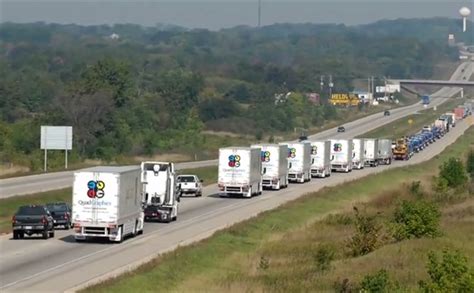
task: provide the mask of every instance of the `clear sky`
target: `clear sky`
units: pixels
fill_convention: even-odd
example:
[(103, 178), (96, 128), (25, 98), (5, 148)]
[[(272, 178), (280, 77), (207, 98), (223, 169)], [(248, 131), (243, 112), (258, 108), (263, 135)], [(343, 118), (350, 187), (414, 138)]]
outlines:
[[(258, 0), (229, 0), (213, 1), (191, 0), (160, 1), (104, 0), (100, 1), (82, 0), (0, 0), (0, 22), (31, 22), (40, 21), (60, 23), (73, 23), (85, 25), (94, 24), (133, 23), (152, 27), (155, 23), (173, 24), (191, 28), (200, 28), (217, 29), (239, 25), (248, 25), (255, 26), (257, 22), (257, 6)], [(467, 6), (474, 12), (474, 0), (404, 0), (400, 1), (392, 0), (308, 0), (304, 1), (274, 0), (262, 0), (262, 25), (287, 22), (296, 23), (343, 23), (348, 25), (369, 23), (381, 19), (409, 18), (442, 16), (454, 18), (459, 16), (458, 12), (460, 7)]]

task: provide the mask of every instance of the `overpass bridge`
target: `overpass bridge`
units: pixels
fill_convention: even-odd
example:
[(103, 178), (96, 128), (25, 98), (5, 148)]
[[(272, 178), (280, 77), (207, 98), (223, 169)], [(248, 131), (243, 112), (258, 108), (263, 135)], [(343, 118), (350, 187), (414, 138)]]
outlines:
[(474, 81), (458, 80), (431, 80), (403, 79), (389, 79), (388, 82), (392, 84), (400, 84), (400, 86), (413, 85), (431, 85), (438, 86), (459, 87), (474, 87)]

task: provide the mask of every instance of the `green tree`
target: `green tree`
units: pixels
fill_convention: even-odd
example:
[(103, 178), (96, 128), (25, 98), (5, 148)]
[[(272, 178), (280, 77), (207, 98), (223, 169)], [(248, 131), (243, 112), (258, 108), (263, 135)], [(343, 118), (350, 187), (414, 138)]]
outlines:
[(470, 174), (471, 180), (474, 180), (474, 149), (471, 149), (468, 154), (467, 156), (466, 169), (467, 173)]
[(444, 162), (440, 168), (439, 176), (443, 178), (448, 182), (448, 186), (452, 188), (458, 187), (464, 185), (468, 180), (463, 164), (459, 159), (453, 158), (449, 158), (448, 161)]
[(427, 202), (423, 200), (418, 200), (416, 201), (403, 201), (396, 209), (394, 213), (394, 234), (395, 239), (400, 240), (412, 238), (429, 237), (435, 237), (439, 235), (439, 225), (441, 214), (438, 207), (435, 204)]
[(429, 260), (427, 266), (428, 272), (430, 279), (426, 281), (419, 281), (420, 289), (424, 292), (463, 292), (467, 293), (474, 292), (474, 273), (473, 269), (469, 267), (467, 258), (458, 251), (443, 250), (441, 260), (434, 252), (430, 252), (428, 256)]

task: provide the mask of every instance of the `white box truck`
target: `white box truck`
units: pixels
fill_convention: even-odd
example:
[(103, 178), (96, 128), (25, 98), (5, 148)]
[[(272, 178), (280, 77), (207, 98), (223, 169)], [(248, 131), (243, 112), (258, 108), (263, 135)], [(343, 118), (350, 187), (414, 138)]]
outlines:
[(311, 152), (311, 143), (308, 141), (304, 141), (300, 142), (294, 142), (286, 143), (288, 147), (287, 153), (288, 159), (288, 176), (290, 182), (296, 182), (303, 183), (311, 180), (311, 167), (312, 163)]
[(111, 241), (120, 242), (128, 235), (135, 235), (143, 232), (144, 216), (141, 200), (140, 168), (137, 166), (101, 166), (79, 170), (74, 173), (73, 189), (72, 212), (72, 218), (75, 232), (74, 236), (77, 242), (88, 238), (97, 237), (107, 238)]
[(378, 143), (378, 139), (369, 138), (365, 138), (364, 141), (364, 165), (374, 167), (378, 166), (379, 161), (378, 160), (379, 149), (378, 148), (379, 144)]
[(143, 184), (142, 197), (143, 204), (145, 205), (145, 220), (149, 221), (154, 220), (168, 223), (177, 220), (180, 197), (180, 193), (178, 189), (177, 176), (175, 170), (174, 164), (170, 162), (146, 161), (141, 163), (141, 183)]
[(314, 177), (319, 177), (323, 178), (331, 175), (331, 154), (330, 150), (331, 146), (331, 142), (327, 140), (325, 141), (315, 141), (311, 143), (312, 148), (311, 157), (312, 157), (311, 174)]
[(260, 156), (262, 167), (262, 186), (265, 188), (275, 189), (278, 190), (283, 187), (288, 187), (288, 160), (287, 156), (288, 152), (288, 145), (270, 144), (261, 144), (259, 145), (252, 145), (252, 148), (261, 148)]
[(352, 150), (353, 146), (351, 138), (348, 140), (344, 139), (332, 139), (331, 142), (331, 167), (332, 171), (347, 172), (345, 173), (352, 171), (353, 166), (352, 161)]
[(262, 167), (260, 155), (261, 150), (259, 148), (243, 147), (227, 147), (219, 149), (218, 182), (218, 186), (221, 196), (225, 196), (240, 195), (248, 198), (262, 193)]
[(353, 144), (353, 148), (352, 159), (353, 167), (360, 170), (360, 169), (364, 168), (365, 163), (364, 158), (364, 140), (362, 139), (354, 139), (352, 140)]
[(389, 165), (392, 161), (392, 156), (393, 156), (391, 147), (392, 143), (390, 139), (378, 139), (378, 158), (379, 164)]

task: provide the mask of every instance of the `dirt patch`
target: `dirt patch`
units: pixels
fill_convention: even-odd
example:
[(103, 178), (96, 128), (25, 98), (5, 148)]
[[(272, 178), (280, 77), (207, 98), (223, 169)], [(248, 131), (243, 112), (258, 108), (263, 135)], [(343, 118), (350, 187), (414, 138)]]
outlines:
[(150, 160), (154, 161), (175, 162), (181, 162), (190, 161), (194, 159), (190, 156), (185, 154), (158, 154), (148, 157), (142, 156), (138, 156), (134, 157), (134, 160), (138, 162)]
[(4, 165), (0, 165), (0, 177), (2, 176), (14, 174), (19, 173), (23, 173), (31, 171), (29, 170), (31, 169), (27, 167), (10, 164), (2, 164)]

